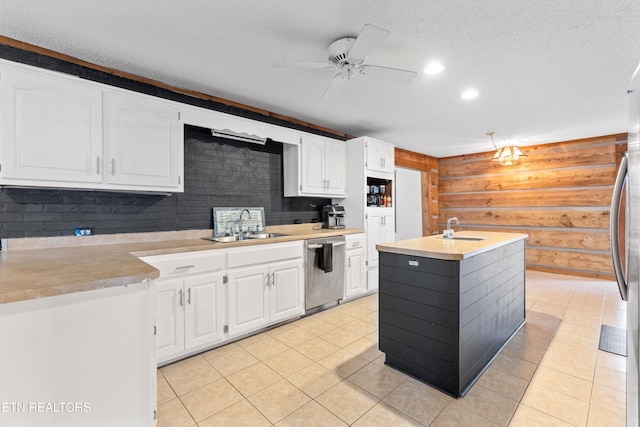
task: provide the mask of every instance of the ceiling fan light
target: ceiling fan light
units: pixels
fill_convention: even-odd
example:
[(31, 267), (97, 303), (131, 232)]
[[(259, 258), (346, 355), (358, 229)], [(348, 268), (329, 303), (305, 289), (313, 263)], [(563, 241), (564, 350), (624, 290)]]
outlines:
[(424, 73), (429, 75), (433, 75), (441, 73), (444, 69), (444, 67), (441, 63), (437, 62), (431, 62), (426, 67), (425, 66)]

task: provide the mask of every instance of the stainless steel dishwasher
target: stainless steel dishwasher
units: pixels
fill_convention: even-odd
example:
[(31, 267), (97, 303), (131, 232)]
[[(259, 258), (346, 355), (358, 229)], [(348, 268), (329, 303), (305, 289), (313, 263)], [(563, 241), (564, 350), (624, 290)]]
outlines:
[(333, 302), (337, 302), (344, 297), (345, 240), (344, 236), (311, 239), (306, 241), (305, 262), (306, 270), (305, 293), (305, 310), (307, 310)]

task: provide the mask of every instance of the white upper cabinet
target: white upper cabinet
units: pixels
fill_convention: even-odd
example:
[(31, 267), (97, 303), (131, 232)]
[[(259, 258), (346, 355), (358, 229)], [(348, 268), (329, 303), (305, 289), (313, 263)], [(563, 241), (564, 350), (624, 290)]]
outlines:
[(43, 185), (58, 187), (65, 186), (86, 186), (102, 183), (102, 90), (83, 84), (77, 79), (16, 67), (2, 66), (0, 73), (1, 168), (0, 183), (10, 185), (38, 186)]
[(366, 137), (365, 140), (366, 164), (366, 168), (373, 171), (393, 173), (395, 169), (395, 162), (394, 149), (395, 151), (394, 145)]
[(326, 182), (326, 194), (345, 196), (346, 179), (346, 145), (344, 142), (327, 139), (325, 141), (325, 160)]
[(309, 137), (301, 141), (300, 148), (301, 155), (300, 158), (300, 169), (301, 181), (300, 192), (308, 194), (324, 194), (326, 190), (326, 186), (325, 171), (326, 167), (325, 150), (325, 143), (324, 138), (319, 138)]
[(183, 191), (182, 175), (183, 155), (183, 127), (179, 119), (179, 110), (175, 105), (154, 99), (135, 95), (108, 92), (106, 103), (107, 108), (106, 123), (106, 157), (108, 164), (106, 174), (108, 183), (126, 187), (155, 187), (169, 191)]
[(344, 197), (345, 193), (346, 171), (346, 146), (344, 142), (315, 135), (309, 134), (302, 137), (299, 145), (284, 145), (284, 174), (285, 178), (284, 187), (286, 197), (305, 196), (319, 196)]
[(0, 60), (0, 185), (120, 191), (161, 192), (183, 192), (183, 128), (177, 105), (168, 101), (107, 86), (59, 73)]

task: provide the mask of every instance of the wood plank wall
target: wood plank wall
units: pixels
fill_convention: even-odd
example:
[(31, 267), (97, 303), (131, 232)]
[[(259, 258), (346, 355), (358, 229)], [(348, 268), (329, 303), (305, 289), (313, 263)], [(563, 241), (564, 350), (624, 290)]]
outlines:
[(601, 137), (525, 147), (526, 156), (515, 166), (502, 166), (490, 160), (494, 151), (439, 159), (439, 177), (438, 194), (440, 219), (438, 223), (439, 231), (446, 227), (446, 219), (457, 216), (462, 224), (455, 229), (466, 230), (509, 231), (529, 233), (526, 256), (527, 268), (551, 272), (613, 279), (613, 273), (608, 230), (611, 197), (618, 164), (626, 149), (627, 133)]
[(395, 147), (395, 166), (421, 171), (422, 214), (422, 235), (427, 236), (438, 232), (438, 219), (439, 215), (438, 200), (438, 159), (430, 156), (402, 149)]

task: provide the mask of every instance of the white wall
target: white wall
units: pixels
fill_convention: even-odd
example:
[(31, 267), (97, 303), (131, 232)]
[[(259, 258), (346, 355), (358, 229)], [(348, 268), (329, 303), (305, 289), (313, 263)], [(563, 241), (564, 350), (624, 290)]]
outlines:
[(396, 167), (395, 172), (395, 192), (396, 240), (408, 239), (422, 237), (421, 172), (416, 170)]

